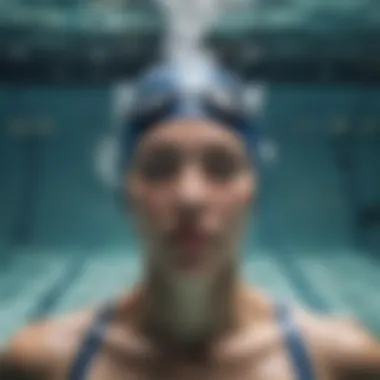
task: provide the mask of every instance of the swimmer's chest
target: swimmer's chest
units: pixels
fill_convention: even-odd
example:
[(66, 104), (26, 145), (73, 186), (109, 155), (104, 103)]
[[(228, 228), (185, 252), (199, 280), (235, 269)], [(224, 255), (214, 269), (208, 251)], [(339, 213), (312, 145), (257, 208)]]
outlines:
[(218, 364), (198, 365), (187, 363), (158, 363), (154, 365), (147, 363), (145, 365), (142, 363), (112, 363), (107, 360), (101, 360), (97, 361), (89, 372), (87, 378), (81, 380), (103, 380), (107, 379), (118, 380), (203, 380), (298, 380), (292, 372), (292, 369), (285, 355), (275, 354), (264, 355), (260, 360), (246, 358), (239, 360), (233, 360), (229, 363)]

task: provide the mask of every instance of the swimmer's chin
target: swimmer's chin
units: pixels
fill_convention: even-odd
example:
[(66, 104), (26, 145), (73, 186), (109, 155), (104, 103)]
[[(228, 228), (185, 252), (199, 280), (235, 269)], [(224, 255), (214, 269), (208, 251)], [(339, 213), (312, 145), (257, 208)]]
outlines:
[(172, 270), (178, 274), (181, 275), (192, 277), (202, 276), (210, 274), (213, 271), (215, 264), (212, 259), (211, 253), (207, 252), (183, 252), (176, 257), (175, 257), (171, 264)]

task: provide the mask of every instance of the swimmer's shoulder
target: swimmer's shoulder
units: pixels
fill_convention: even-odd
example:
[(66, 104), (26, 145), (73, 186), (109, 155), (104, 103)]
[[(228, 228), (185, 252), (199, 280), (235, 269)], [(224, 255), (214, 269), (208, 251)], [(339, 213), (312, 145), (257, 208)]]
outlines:
[(84, 335), (91, 324), (96, 311), (90, 310), (72, 314), (46, 321), (35, 323), (24, 328), (15, 334), (0, 352), (0, 380), (51, 380), (59, 378), (63, 378), (81, 343)]
[(373, 336), (362, 326), (353, 319), (331, 316), (320, 316), (312, 315), (301, 310), (296, 317), (312, 354), (322, 371), (326, 374), (333, 380), (380, 380), (380, 342)]

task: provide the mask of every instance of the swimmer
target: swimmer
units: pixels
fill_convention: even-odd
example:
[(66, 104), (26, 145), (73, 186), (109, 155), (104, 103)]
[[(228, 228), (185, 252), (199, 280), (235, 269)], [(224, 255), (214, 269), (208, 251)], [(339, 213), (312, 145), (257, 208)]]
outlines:
[(122, 194), (141, 238), (144, 258), (144, 275), (139, 284), (119, 298), (94, 309), (81, 311), (49, 321), (40, 322), (25, 328), (15, 335), (1, 354), (0, 380), (218, 380), (380, 380), (380, 345), (364, 329), (349, 320), (316, 316), (304, 310), (277, 303), (244, 283), (239, 274), (237, 265), (245, 220), (257, 192), (257, 171), (255, 167), (255, 136), (240, 101), (240, 84), (227, 73), (217, 70), (196, 89), (187, 92), (179, 85), (173, 70), (159, 68), (143, 78), (135, 95), (136, 102), (126, 124), (125, 136), (120, 139), (125, 155), (121, 160)]

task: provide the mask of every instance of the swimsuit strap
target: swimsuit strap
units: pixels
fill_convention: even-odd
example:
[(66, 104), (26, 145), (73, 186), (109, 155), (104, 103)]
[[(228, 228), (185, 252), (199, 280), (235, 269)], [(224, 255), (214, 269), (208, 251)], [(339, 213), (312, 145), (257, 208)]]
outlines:
[(84, 380), (89, 369), (91, 363), (101, 344), (108, 325), (114, 313), (115, 306), (112, 304), (108, 304), (100, 310), (95, 316), (88, 331), (87, 331), (69, 372), (68, 380)]
[(276, 304), (275, 310), (276, 320), (280, 328), (284, 341), (286, 347), (289, 354), (292, 366), (297, 380), (313, 380), (316, 378), (314, 373), (312, 361), (309, 355), (308, 350), (300, 330), (295, 321), (289, 308), (283, 304)]

